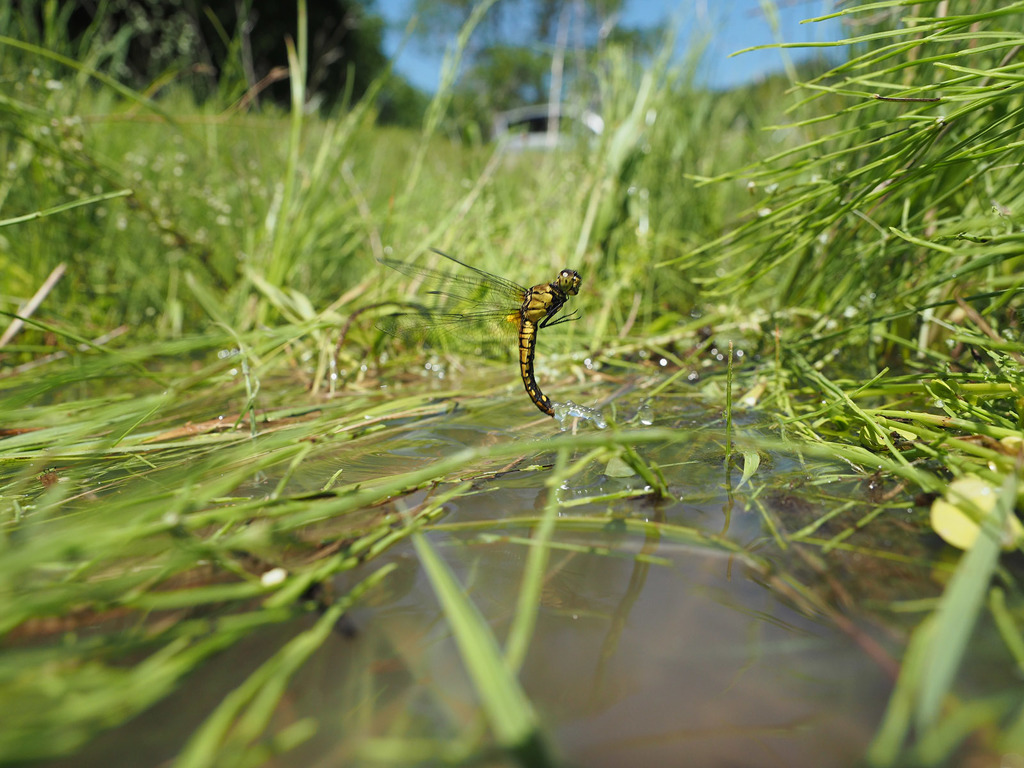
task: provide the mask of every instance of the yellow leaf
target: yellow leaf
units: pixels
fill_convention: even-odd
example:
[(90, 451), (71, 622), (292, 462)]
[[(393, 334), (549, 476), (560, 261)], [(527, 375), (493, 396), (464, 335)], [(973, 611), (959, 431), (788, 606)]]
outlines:
[[(948, 487), (944, 497), (936, 500), (931, 507), (931, 523), (933, 530), (949, 544), (964, 550), (968, 549), (974, 544), (980, 529), (979, 521), (990, 514), (995, 505), (999, 489), (976, 475), (966, 475), (953, 481)], [(1006, 523), (1001, 544), (1005, 550), (1012, 548), (1024, 539), (1024, 527), (1015, 515), (1010, 515)]]

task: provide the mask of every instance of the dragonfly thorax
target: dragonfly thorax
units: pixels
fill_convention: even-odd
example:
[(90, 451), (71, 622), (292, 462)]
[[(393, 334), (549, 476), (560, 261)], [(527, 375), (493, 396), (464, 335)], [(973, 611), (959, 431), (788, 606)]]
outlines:
[(549, 323), (554, 316), (567, 301), (568, 296), (578, 294), (581, 281), (580, 275), (576, 271), (567, 269), (561, 271), (552, 283), (536, 285), (526, 291), (520, 313), (523, 320), (543, 326)]

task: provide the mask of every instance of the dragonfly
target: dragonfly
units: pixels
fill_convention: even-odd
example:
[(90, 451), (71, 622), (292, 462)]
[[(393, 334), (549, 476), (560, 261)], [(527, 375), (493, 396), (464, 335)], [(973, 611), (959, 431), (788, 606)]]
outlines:
[(554, 407), (550, 398), (543, 393), (535, 378), (534, 363), (538, 330), (577, 319), (577, 311), (555, 318), (570, 296), (578, 295), (582, 278), (576, 270), (562, 269), (550, 283), (540, 283), (529, 288), (472, 266), (436, 249), (430, 250), (462, 269), (448, 272), (390, 259), (377, 259), (386, 267), (423, 281), (436, 289), (428, 291), (428, 295), (443, 297), (454, 305), (437, 309), (420, 308), (416, 311), (389, 315), (378, 322), (378, 328), (392, 335), (420, 339), (443, 338), (480, 338), (518, 343), (520, 374), (528, 396), (543, 413), (554, 417)]

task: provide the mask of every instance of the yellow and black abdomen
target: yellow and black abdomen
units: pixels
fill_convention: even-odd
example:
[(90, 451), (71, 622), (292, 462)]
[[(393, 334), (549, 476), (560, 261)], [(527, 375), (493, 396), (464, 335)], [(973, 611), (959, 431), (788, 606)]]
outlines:
[(521, 375), (527, 394), (537, 407), (546, 415), (553, 416), (554, 412), (551, 400), (541, 390), (535, 378), (534, 367), (534, 362), (537, 334), (537, 324), (529, 319), (523, 318), (520, 323), (519, 334), (519, 358)]

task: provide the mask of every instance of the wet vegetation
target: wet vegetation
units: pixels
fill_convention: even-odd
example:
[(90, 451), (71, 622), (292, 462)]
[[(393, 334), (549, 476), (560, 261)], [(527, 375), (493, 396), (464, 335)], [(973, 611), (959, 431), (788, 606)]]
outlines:
[[(591, 66), (605, 131), (547, 152), (516, 153), (498, 144), (460, 144), (447, 129), (457, 56), (417, 131), (377, 126), (375, 104), (386, 75), (349, 109), (310, 115), (302, 76), (289, 78), (294, 109), (253, 113), (167, 80), (139, 90), (109, 76), (129, 40), (117, 35), (69, 50), (45, 30), (2, 38), (0, 255), (0, 762), (145, 765), (662, 764), (680, 754), (711, 764), (1018, 765), (1024, 758), (1024, 627), (1021, 507), (1024, 389), (1021, 311), (1024, 4), (981, 0), (968, 4), (882, 2), (844, 11), (849, 34), (828, 62), (740, 90), (715, 94), (695, 84), (691, 67), (671, 61), (671, 39), (650, 62), (610, 45)], [(430, 299), (408, 275), (383, 269), (376, 259), (429, 262), (432, 247), (527, 286), (572, 267), (583, 275), (579, 320), (540, 332), (537, 376), (551, 398), (601, 409), (607, 425), (542, 417), (523, 393), (512, 351), (496, 360), (478, 339), (460, 350), (411, 344), (377, 330), (386, 313)], [(681, 667), (703, 647), (720, 653), (721, 679), (707, 684), (704, 667)], [(616, 709), (626, 690), (636, 695), (647, 731)], [(289, 52), (293, 74), (304, 72), (304, 37)], [(789, 698), (828, 698), (809, 715)], [(859, 678), (872, 690), (839, 696)]]

